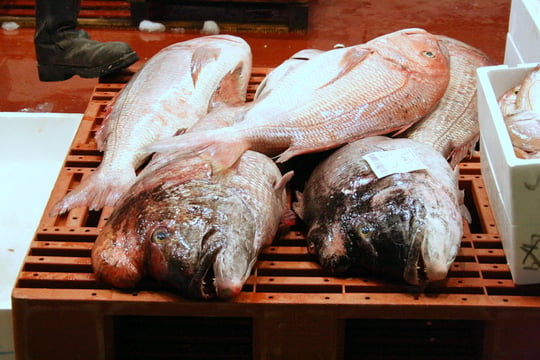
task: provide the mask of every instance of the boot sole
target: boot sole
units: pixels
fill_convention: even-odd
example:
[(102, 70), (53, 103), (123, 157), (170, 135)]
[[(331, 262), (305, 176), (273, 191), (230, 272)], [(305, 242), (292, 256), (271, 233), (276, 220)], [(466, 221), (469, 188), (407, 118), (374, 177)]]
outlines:
[(127, 67), (139, 60), (137, 53), (133, 52), (123, 56), (123, 57), (111, 64), (106, 64), (98, 67), (90, 68), (80, 68), (64, 65), (44, 64), (38, 63), (38, 73), (40, 81), (48, 82), (51, 81), (61, 81), (66, 80), (76, 75), (77, 75), (83, 78), (98, 78), (112, 73), (116, 71)]

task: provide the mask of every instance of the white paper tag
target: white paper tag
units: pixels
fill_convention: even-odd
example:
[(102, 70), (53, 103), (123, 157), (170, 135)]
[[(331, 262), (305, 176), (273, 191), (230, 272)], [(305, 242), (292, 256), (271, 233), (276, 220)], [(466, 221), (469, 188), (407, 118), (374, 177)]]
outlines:
[(392, 174), (410, 172), (427, 168), (426, 166), (413, 150), (409, 148), (403, 148), (405, 149), (400, 149), (376, 152), (364, 155), (363, 157), (368, 163), (375, 175), (379, 178), (381, 178)]

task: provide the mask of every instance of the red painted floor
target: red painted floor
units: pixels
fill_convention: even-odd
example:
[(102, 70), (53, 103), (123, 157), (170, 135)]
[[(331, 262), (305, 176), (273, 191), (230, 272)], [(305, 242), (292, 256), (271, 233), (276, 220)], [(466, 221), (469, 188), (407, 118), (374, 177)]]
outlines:
[[(420, 27), (434, 33), (447, 35), (468, 43), (481, 49), (493, 58), (495, 62), (502, 64), (511, 0), (405, 0), (358, 1), (352, 0), (312, 0), (310, 4), (309, 29), (305, 35), (294, 35), (267, 33), (235, 33), (245, 39), (252, 46), (254, 66), (274, 67), (298, 50), (309, 47), (327, 49), (338, 43), (349, 45), (362, 43), (374, 37), (403, 28)], [(22, 28), (15, 31), (0, 30), (0, 112), (32, 111), (70, 113), (80, 113), (84, 112), (97, 79), (83, 79), (76, 77), (63, 82), (43, 83), (38, 80), (33, 47), (33, 28)], [(86, 29), (94, 39), (102, 41), (120, 40), (128, 42), (138, 53), (142, 63), (164, 46), (200, 35), (196, 33), (183, 34), (165, 33), (143, 33), (134, 28), (125, 30), (97, 29)]]

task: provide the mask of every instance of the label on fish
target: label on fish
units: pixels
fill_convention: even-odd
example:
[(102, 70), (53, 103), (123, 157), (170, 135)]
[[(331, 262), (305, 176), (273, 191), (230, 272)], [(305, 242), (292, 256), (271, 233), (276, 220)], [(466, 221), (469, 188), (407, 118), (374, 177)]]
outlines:
[(408, 148), (400, 149), (370, 153), (363, 156), (364, 160), (366, 160), (374, 173), (379, 178), (381, 178), (392, 174), (410, 172), (427, 168), (425, 164), (424, 164), (414, 151)]

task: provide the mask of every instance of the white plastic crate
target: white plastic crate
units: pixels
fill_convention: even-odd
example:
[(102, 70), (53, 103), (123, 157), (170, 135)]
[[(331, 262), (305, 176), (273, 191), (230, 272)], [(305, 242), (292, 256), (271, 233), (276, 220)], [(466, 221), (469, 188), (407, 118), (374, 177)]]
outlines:
[(521, 82), (537, 64), (523, 64), (514, 67), (505, 65), (478, 68), (478, 111), (481, 133), (481, 153), (482, 173), (486, 184), (486, 188), (514, 281), (518, 284), (540, 283), (540, 159), (528, 160), (516, 158), (497, 100), (504, 92)]
[(505, 64), (512, 65), (516, 65), (511, 60), (518, 59), (511, 54), (516, 51), (523, 63), (540, 62), (540, 0), (512, 0), (509, 22), (509, 29), (508, 33), (509, 37), (513, 43), (509, 43), (507, 37), (506, 52), (510, 53), (508, 56), (509, 62), (506, 61), (507, 57), (505, 54)]
[(516, 225), (512, 224), (506, 211), (505, 205), (502, 200), (501, 191), (494, 176), (493, 169), (493, 161), (485, 150), (486, 139), (481, 138), (481, 169), (492, 211), (496, 220), (498, 230), (505, 253), (508, 265), (514, 282), (521, 285), (540, 283), (540, 221), (535, 224), (524, 224)]
[(530, 224), (540, 222), (540, 159), (532, 160), (519, 159), (515, 156), (511, 141), (498, 105), (497, 100), (505, 91), (522, 82), (526, 76), (537, 64), (524, 64), (513, 67), (503, 65), (478, 68), (478, 108), (481, 133), (484, 140), (484, 149), (494, 161), (491, 170), (500, 189), (503, 202), (512, 224)]

